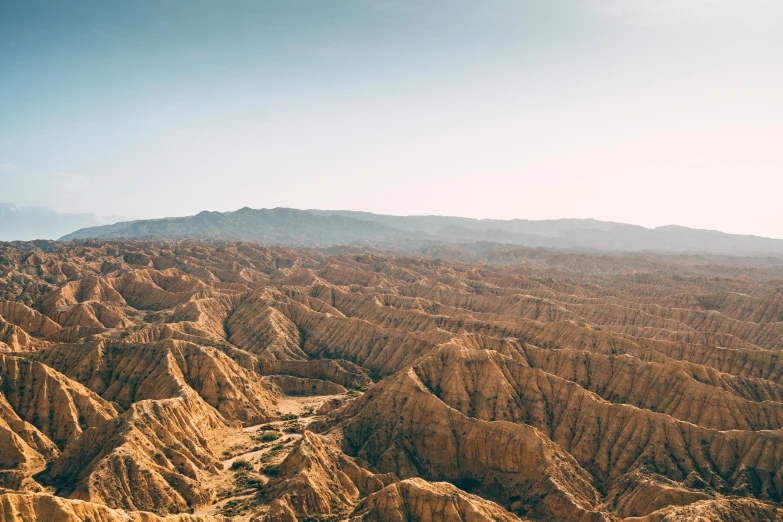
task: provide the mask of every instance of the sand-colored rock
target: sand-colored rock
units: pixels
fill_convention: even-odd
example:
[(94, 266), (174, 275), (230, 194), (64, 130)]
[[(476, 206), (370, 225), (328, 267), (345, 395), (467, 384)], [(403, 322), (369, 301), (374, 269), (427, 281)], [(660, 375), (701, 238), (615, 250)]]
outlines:
[(412, 368), (382, 381), (350, 406), (345, 415), (352, 418), (342, 427), (345, 437), (343, 448), (349, 453), (369, 462), (382, 471), (393, 472), (402, 478), (421, 476), (430, 480), (454, 482), (473, 493), (486, 495), (499, 500), (521, 514), (542, 517), (559, 517), (564, 520), (609, 520), (599, 509), (600, 496), (587, 472), (569, 455), (538, 430), (528, 425), (508, 422), (487, 422), (471, 418), (450, 407), (430, 392)]
[(127, 512), (120, 510), (111, 509), (103, 505), (75, 500), (68, 500), (47, 494), (0, 494), (0, 522), (16, 522), (20, 521), (31, 522), (220, 522), (215, 518), (183, 514), (165, 517), (156, 516), (150, 513), (136, 512)]
[(414, 478), (395, 483), (367, 497), (355, 510), (350, 519), (351, 522), (406, 522), (410, 520), (425, 522), (513, 522), (521, 520), (499, 506), (480, 497), (468, 494), (447, 483), (429, 483), (421, 479)]
[(192, 390), (227, 419), (256, 424), (268, 419), (276, 401), (275, 392), (256, 374), (243, 368), (225, 354), (214, 348), (177, 340), (168, 340), (137, 344), (118, 341), (102, 340), (97, 342), (77, 345), (59, 345), (34, 353), (36, 359), (60, 371), (96, 391), (104, 398), (117, 403), (127, 409), (135, 402), (152, 399), (165, 399), (186, 395), (188, 390)]
[(733, 499), (726, 499), (701, 501), (682, 507), (673, 506), (662, 509), (644, 517), (633, 517), (624, 519), (623, 522), (711, 522), (715, 521), (726, 522), (778, 522), (783, 520), (783, 510), (751, 499)]
[(685, 506), (703, 500), (710, 500), (718, 495), (710, 491), (696, 473), (692, 473), (685, 481), (677, 482), (669, 479), (661, 475), (648, 472), (644, 469), (637, 469), (614, 481), (606, 496), (607, 502), (615, 513), (621, 517), (639, 517), (670, 506)]
[(321, 380), (331, 382), (348, 389), (357, 388), (365, 388), (373, 383), (367, 371), (349, 361), (324, 359), (316, 360), (267, 360), (261, 359), (258, 363), (258, 372), (264, 375), (271, 375), (282, 374), (297, 377)]
[[(232, 242), (90, 242), (0, 244), (0, 488), (4, 498), (7, 520), (144, 520), (198, 509), (216, 513), (234, 501), (242, 508), (237, 520), (302, 521), (319, 517), (382, 521), (518, 520), (780, 520), (777, 504), (783, 500), (783, 264), (771, 259), (661, 255), (615, 256), (473, 245), (460, 250), (432, 245), (413, 257), (348, 247), (319, 252)], [(256, 475), (264, 452), (281, 452), (264, 485), (233, 493), (234, 472), (218, 464), (227, 455), (248, 455)], [(251, 427), (297, 410), (309, 418), (276, 422), (281, 438), (264, 443)], [(318, 411), (295, 409), (305, 401)]]
[(205, 474), (217, 472), (217, 441), (212, 439), (214, 431), (225, 428), (224, 420), (214, 410), (195, 397), (136, 402), (128, 410), (116, 419), (97, 428), (89, 429), (63, 452), (43, 478), (44, 482), (57, 487), (57, 494), (69, 498), (84, 500), (122, 509), (151, 511), (161, 514), (171, 514), (185, 511), (192, 506), (199, 506), (210, 502), (214, 493), (201, 487)]
[(4, 397), (0, 397), (0, 468), (21, 471), (27, 475), (41, 471), (45, 467), (47, 459), (52, 459), (58, 455), (58, 451), (55, 445), (44, 435), (32, 425), (20, 419), (7, 402)]
[(329, 381), (325, 381), (318, 379), (311, 379), (295, 377), (290, 375), (274, 375), (268, 379), (287, 395), (301, 396), (335, 395), (344, 393), (348, 390), (338, 384)]
[(269, 483), (263, 490), (264, 498), (269, 501), (277, 501), (277, 507), (263, 519), (272, 522), (285, 522), (294, 514), (299, 519), (305, 520), (319, 515), (336, 517), (347, 515), (360, 498), (381, 489), (388, 484), (397, 480), (396, 476), (388, 474), (384, 475), (375, 474), (362, 468), (352, 459), (343, 454), (334, 444), (307, 430), (291, 452), (279, 466), (278, 477)]
[(0, 393), (8, 404), (21, 419), (32, 424), (61, 449), (78, 437), (83, 430), (98, 426), (116, 417), (119, 413), (115, 405), (101, 398), (91, 390), (59, 373), (50, 367), (35, 361), (0, 354)]

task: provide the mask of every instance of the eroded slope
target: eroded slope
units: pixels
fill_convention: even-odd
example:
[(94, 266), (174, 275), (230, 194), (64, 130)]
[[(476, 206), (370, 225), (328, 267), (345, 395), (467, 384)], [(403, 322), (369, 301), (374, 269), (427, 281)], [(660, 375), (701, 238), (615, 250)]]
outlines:
[(484, 260), (502, 259), (503, 265), (477, 264), (474, 253), (439, 252), (440, 258), (377, 254), (371, 251), (317, 252), (267, 248), (245, 243), (0, 243), (0, 520), (155, 520), (168, 515), (180, 520), (299, 521), (317, 519), (385, 521), (586, 520), (780, 520), (783, 485), (783, 270), (772, 260), (662, 256), (615, 257), (528, 250), (483, 253)]

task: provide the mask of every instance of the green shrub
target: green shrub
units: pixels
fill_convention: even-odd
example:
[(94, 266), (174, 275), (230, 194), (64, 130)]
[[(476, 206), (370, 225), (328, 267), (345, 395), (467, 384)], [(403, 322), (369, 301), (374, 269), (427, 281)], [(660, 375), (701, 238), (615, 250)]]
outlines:
[(282, 434), (278, 432), (266, 432), (258, 436), (257, 440), (261, 442), (270, 442), (278, 439), (281, 438)]
[(250, 507), (249, 502), (245, 499), (235, 499), (229, 501), (225, 504), (221, 510), (221, 515), (228, 517), (232, 517), (240, 515), (246, 512)]
[(279, 465), (270, 464), (261, 468), (261, 472), (265, 474), (273, 477), (277, 476), (277, 475), (279, 471)]
[(244, 445), (242, 444), (234, 444), (223, 451), (222, 454), (225, 457), (230, 457), (236, 453), (242, 450), (244, 450)]
[(252, 463), (246, 459), (240, 458), (235, 460), (232, 464), (230, 469), (234, 471), (240, 470), (252, 470)]
[(267, 453), (261, 455), (260, 460), (263, 463), (268, 462), (274, 458), (281, 454), (285, 446), (281, 443), (276, 445), (270, 449)]
[(285, 423), (282, 427), (285, 433), (302, 433), (304, 430), (304, 425), (298, 421), (293, 421)]
[(263, 478), (249, 474), (246, 470), (240, 470), (235, 476), (236, 492), (240, 492), (249, 489), (260, 489), (264, 484)]

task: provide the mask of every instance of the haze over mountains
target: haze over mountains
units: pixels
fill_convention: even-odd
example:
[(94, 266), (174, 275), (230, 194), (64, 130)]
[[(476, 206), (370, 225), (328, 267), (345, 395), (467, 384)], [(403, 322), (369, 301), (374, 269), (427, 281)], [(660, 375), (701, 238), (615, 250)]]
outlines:
[(120, 217), (99, 217), (89, 213), (59, 213), (46, 206), (19, 206), (0, 202), (0, 241), (30, 240), (37, 239), (55, 239), (76, 229), (104, 225), (127, 219)]
[(435, 243), (452, 243), (492, 242), (511, 245), (588, 250), (637, 252), (698, 253), (732, 255), (783, 256), (783, 240), (674, 226), (652, 228), (590, 219), (524, 220), (477, 219), (440, 216), (394, 216), (352, 211), (300, 210), (287, 208), (259, 209), (244, 208), (233, 212), (202, 212), (194, 216), (132, 221), (80, 229), (61, 237), (65, 241), (84, 239), (134, 239), (163, 240), (199, 239), (235, 240), (303, 247), (325, 247), (337, 245), (374, 246), (406, 251)]
[(186, 0), (0, 0), (0, 201), (0, 231), (0, 522), (783, 522), (783, 147), (783, 0)]

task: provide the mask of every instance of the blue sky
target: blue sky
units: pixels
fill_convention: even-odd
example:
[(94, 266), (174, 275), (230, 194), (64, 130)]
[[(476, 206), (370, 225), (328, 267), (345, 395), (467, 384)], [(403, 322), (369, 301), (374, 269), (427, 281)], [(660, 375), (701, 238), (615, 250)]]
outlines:
[(153, 217), (250, 207), (340, 208), (399, 214), (439, 214), (505, 218), (595, 217), (652, 226), (676, 224), (783, 238), (783, 146), (783, 2), (762, 0), (551, 0), (416, 0), (312, 0), (0, 1), (0, 200), (22, 205), (43, 204), (62, 211)]

